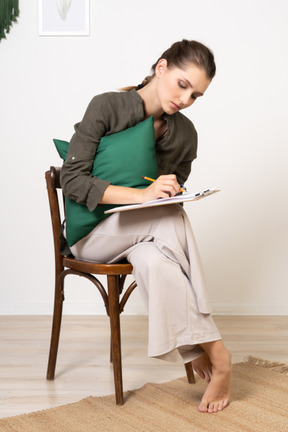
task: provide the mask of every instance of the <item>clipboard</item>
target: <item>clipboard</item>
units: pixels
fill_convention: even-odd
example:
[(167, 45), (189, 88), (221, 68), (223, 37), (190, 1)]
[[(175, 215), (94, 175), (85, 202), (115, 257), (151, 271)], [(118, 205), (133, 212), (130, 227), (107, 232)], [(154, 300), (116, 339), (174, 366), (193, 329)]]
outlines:
[(165, 205), (170, 205), (172, 204), (186, 202), (199, 200), (216, 193), (220, 191), (219, 189), (205, 189), (205, 190), (193, 193), (184, 193), (180, 195), (177, 195), (173, 197), (165, 198), (161, 198), (143, 203), (139, 204), (134, 204), (124, 205), (107, 210), (104, 214), (110, 214), (110, 213), (127, 211), (132, 210)]

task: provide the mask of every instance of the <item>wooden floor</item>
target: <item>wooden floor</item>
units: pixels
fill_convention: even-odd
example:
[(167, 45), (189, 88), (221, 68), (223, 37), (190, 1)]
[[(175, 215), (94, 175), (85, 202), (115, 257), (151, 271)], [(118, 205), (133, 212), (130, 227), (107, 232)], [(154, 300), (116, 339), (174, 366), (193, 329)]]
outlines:
[[(64, 316), (55, 381), (49, 382), (45, 380), (50, 337), (51, 317), (45, 316), (1, 316), (0, 321), (0, 417), (6, 417), (52, 407), (77, 401), (88, 396), (94, 396), (114, 393), (113, 372), (109, 362), (109, 323), (107, 317), (75, 316)], [(279, 361), (288, 364), (288, 317), (258, 316), (216, 316), (215, 320), (222, 334), (225, 344), (232, 354), (233, 363), (239, 362), (249, 355), (273, 361)], [(139, 388), (147, 382), (162, 382), (171, 380), (185, 375), (184, 366), (147, 358), (147, 316), (123, 316), (121, 321), (122, 329), (122, 345), (124, 390)]]

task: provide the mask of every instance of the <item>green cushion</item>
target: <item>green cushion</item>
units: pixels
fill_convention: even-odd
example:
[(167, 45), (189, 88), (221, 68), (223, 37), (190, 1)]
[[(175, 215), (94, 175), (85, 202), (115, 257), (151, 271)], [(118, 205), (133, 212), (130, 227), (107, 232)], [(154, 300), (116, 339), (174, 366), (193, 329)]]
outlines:
[[(120, 132), (107, 136), (101, 138), (95, 157), (92, 171), (92, 175), (111, 182), (111, 184), (121, 186), (141, 188), (147, 187), (150, 183), (141, 177), (144, 176), (156, 178), (157, 174), (157, 166), (155, 148), (154, 121), (152, 116), (135, 126)], [(90, 212), (86, 205), (79, 204), (75, 201), (71, 199), (65, 198), (66, 230), (67, 245), (71, 246), (91, 232), (97, 225), (97, 224), (110, 215), (103, 214), (106, 210), (114, 207), (117, 205), (98, 205), (94, 211)], [(69, 143), (65, 141), (54, 139), (55, 146), (61, 158), (66, 159)]]

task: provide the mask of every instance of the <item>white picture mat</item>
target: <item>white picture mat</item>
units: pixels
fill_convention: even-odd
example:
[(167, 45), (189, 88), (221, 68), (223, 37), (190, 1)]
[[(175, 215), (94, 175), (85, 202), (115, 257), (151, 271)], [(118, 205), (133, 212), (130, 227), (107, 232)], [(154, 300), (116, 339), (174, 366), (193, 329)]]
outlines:
[(48, 36), (85, 36), (89, 35), (89, 0), (39, 0), (39, 35)]

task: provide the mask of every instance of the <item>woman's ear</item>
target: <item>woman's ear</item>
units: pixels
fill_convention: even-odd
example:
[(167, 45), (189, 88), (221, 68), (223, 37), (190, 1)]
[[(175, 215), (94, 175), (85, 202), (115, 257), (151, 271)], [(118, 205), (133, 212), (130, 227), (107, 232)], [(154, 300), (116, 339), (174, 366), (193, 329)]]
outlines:
[(155, 69), (155, 73), (157, 77), (160, 77), (167, 69), (167, 60), (165, 59), (160, 59), (157, 64)]

